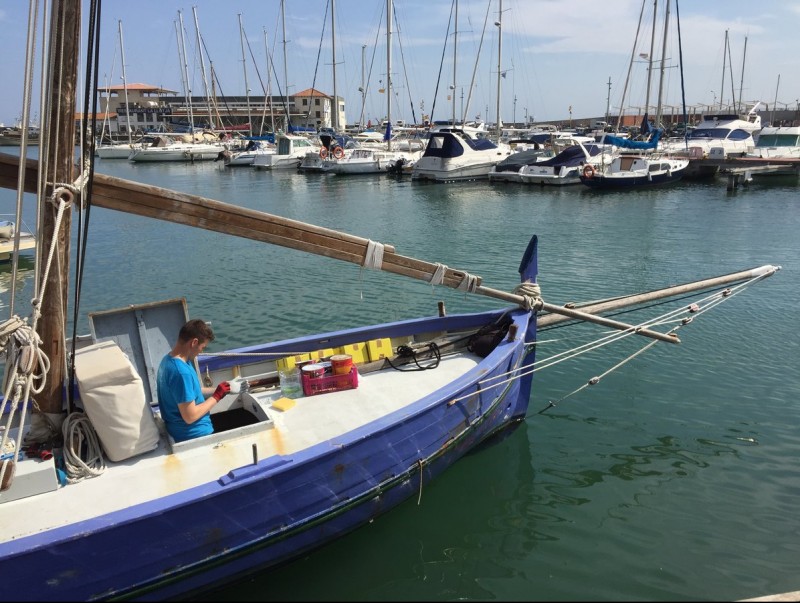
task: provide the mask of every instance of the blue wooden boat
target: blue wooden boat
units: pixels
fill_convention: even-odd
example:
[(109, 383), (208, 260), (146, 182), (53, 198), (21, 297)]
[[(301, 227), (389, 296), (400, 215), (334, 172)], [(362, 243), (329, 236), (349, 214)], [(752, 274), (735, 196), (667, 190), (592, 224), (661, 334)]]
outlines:
[[(53, 459), (18, 458), (15, 478), (0, 507), (3, 526), (0, 559), (4, 570), (0, 599), (63, 600), (171, 598), (292, 559), (370, 521), (411, 496), (478, 444), (524, 419), (530, 394), (536, 325), (535, 314), (519, 307), (481, 313), (421, 318), (253, 346), (199, 359), (200, 374), (237, 383), (239, 394), (226, 396), (214, 410), (215, 434), (177, 444), (164, 431), (157, 413), (151, 418), (159, 432), (146, 451), (108, 463), (102, 476), (57, 488)], [(130, 396), (125, 402), (150, 412), (153, 388), (146, 376), (151, 366), (128, 371), (119, 349), (137, 365), (151, 356), (159, 360), (173, 319), (184, 320), (180, 303), (164, 303), (92, 315), (95, 342), (75, 355), (81, 396), (127, 387), (132, 374), (146, 375), (138, 384), (145, 396)], [(293, 400), (286, 409), (275, 365), (328, 355), (332, 352), (352, 351), (357, 373), (355, 388), (350, 377)], [(485, 358), (473, 351), (476, 331), (497, 325), (500, 340)], [(123, 437), (104, 424), (86, 407), (106, 453)], [(536, 278), (536, 241), (533, 237), (521, 275), (528, 281)], [(138, 438), (147, 439), (148, 429), (140, 428)]]

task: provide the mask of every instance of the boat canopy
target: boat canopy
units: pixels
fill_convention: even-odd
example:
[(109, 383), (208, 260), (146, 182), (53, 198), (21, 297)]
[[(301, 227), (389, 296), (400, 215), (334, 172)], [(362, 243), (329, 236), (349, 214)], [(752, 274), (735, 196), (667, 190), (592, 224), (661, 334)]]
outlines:
[(604, 135), (602, 142), (606, 144), (611, 144), (620, 148), (646, 150), (651, 149), (656, 149), (659, 140), (663, 131), (662, 129), (656, 129), (652, 137), (646, 141), (636, 141), (625, 138), (609, 135)]
[(467, 135), (458, 136), (451, 132), (431, 132), (423, 157), (432, 157), (451, 158), (460, 156), (464, 154), (464, 143), (473, 150), (478, 151), (484, 151), (498, 148), (497, 146), (489, 140), (484, 138), (472, 138)]
[(538, 161), (547, 151), (536, 149), (534, 150), (528, 150), (520, 151), (509, 156), (498, 163), (495, 168), (496, 172), (509, 171), (519, 171), (520, 168), (526, 165), (541, 164), (542, 162)]
[(579, 144), (568, 147), (550, 159), (540, 162), (536, 165), (543, 166), (560, 166), (570, 167), (577, 166), (587, 158), (583, 151), (584, 148), (588, 152), (590, 156), (595, 156), (600, 153), (601, 149), (598, 145), (589, 144), (583, 146), (583, 150)]

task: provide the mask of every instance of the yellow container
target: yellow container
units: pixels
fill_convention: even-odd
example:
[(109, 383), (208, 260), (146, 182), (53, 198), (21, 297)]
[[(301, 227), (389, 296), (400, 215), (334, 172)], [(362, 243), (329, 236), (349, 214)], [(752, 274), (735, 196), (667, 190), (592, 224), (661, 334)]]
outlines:
[(362, 343), (349, 344), (338, 348), (336, 352), (338, 354), (346, 354), (351, 356), (354, 364), (362, 364), (369, 361), (368, 350), (366, 344), (362, 342)]
[(327, 349), (317, 350), (310, 353), (310, 359), (315, 360), (320, 360), (324, 358), (328, 358), (338, 352), (332, 348), (325, 348)]
[(305, 360), (310, 360), (311, 358), (310, 354), (306, 353), (297, 355), (284, 357), (276, 360), (276, 369), (280, 371), (288, 371), (295, 368), (296, 364)]
[(367, 342), (367, 346), (370, 360), (374, 362), (393, 355), (393, 350), (391, 340), (387, 337), (382, 339), (372, 340)]

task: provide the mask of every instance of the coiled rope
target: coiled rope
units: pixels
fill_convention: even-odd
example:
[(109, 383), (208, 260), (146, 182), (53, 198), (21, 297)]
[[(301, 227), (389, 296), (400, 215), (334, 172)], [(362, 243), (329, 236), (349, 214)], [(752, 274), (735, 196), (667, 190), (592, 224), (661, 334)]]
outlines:
[(516, 286), (513, 293), (522, 297), (524, 301), (520, 304), (525, 310), (530, 311), (536, 309), (541, 303), (541, 289), (539, 284), (534, 282), (525, 282)]
[(73, 412), (68, 415), (62, 425), (62, 432), (64, 441), (63, 450), (63, 456), (68, 483), (76, 483), (86, 478), (95, 477), (103, 473), (106, 467), (103, 457), (102, 450), (97, 434), (87, 416), (81, 412)]

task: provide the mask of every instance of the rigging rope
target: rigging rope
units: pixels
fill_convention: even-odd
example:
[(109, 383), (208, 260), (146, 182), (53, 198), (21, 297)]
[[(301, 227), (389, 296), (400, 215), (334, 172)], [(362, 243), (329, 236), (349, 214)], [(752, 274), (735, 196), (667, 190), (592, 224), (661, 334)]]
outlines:
[[(597, 339), (553, 355), (543, 360), (539, 360), (484, 379), (479, 382), (481, 388), (488, 389), (503, 386), (513, 381), (571, 359), (636, 334), (639, 329), (662, 325), (673, 325), (667, 333), (672, 333), (693, 322), (695, 318), (744, 291), (747, 287), (770, 275), (762, 274), (730, 288), (715, 292), (690, 305), (685, 305), (649, 320), (638, 324), (632, 325), (630, 329), (612, 331)], [(649, 349), (658, 342), (655, 340), (650, 342), (600, 375), (592, 378), (576, 390), (562, 397), (559, 402), (590, 385), (594, 385), (607, 375)], [(456, 402), (470, 398), (473, 394), (469, 394), (452, 400)], [(545, 342), (533, 342), (526, 347), (530, 348), (537, 347)], [(544, 412), (556, 404), (552, 402), (540, 412)]]

